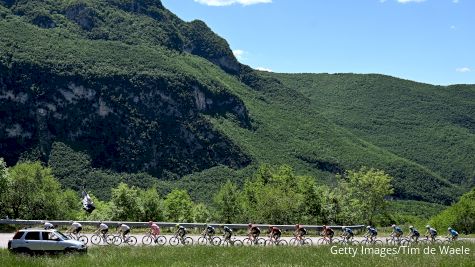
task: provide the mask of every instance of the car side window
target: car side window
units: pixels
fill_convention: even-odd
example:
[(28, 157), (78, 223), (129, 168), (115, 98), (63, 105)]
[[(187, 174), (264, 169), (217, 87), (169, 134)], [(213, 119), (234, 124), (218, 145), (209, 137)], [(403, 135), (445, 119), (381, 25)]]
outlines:
[(40, 240), (40, 232), (28, 232), (25, 237), (26, 240)]
[(59, 240), (57, 236), (50, 232), (42, 232), (42, 240), (56, 241)]
[(24, 232), (18, 232), (14, 235), (13, 239), (21, 239), (22, 235), (23, 237)]

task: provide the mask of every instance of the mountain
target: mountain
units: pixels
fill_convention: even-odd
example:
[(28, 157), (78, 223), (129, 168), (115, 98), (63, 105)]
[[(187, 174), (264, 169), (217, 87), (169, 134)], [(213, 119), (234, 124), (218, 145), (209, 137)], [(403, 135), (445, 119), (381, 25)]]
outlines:
[(79, 189), (82, 183), (71, 181), (71, 177), (89, 176), (87, 183), (101, 185), (93, 188), (99, 192), (107, 185), (105, 175), (94, 175), (100, 170), (107, 173), (148, 173), (140, 176), (149, 185), (152, 178), (165, 187), (179, 186), (190, 190), (195, 198), (204, 201), (228, 178), (242, 182), (258, 164), (289, 164), (302, 174), (311, 175), (323, 183), (335, 184), (335, 175), (364, 166), (380, 168), (394, 176), (395, 197), (449, 204), (475, 183), (474, 149), (475, 86), (465, 85), (443, 87), (417, 83), (380, 75), (328, 74), (279, 74), (256, 71), (238, 62), (225, 40), (215, 34), (201, 21), (184, 22), (169, 11), (158, 0), (0, 1), (0, 153), (10, 166), (23, 159), (39, 159), (50, 165), (64, 186)]

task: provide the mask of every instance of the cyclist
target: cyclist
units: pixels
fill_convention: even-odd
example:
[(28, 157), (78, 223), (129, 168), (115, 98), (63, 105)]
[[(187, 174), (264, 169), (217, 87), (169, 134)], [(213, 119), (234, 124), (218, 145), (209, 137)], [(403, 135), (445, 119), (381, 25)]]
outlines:
[(206, 234), (209, 238), (210, 237), (214, 236), (216, 232), (215, 233), (215, 229), (214, 227), (210, 225), (206, 225)]
[(100, 222), (98, 229), (93, 233), (96, 233), (101, 232), (102, 236), (105, 237), (108, 232), (109, 228), (108, 228), (107, 224), (106, 224), (101, 221)]
[(436, 229), (431, 227), (430, 225), (426, 225), (426, 229), (427, 229), (426, 233), (426, 237), (428, 237), (430, 235), (432, 242), (434, 242), (437, 235), (437, 233)]
[(71, 226), (69, 230), (69, 232), (75, 234), (75, 235), (79, 235), (79, 234), (82, 229), (82, 225), (80, 223), (76, 222), (71, 222)]
[(47, 221), (44, 223), (44, 229), (47, 230), (56, 228), (54, 226), (54, 225)]
[(334, 235), (334, 232), (329, 226), (323, 225), (322, 233), (323, 233), (324, 238), (329, 238), (330, 244), (332, 240)]
[(295, 235), (297, 240), (301, 241), (306, 234), (307, 236), (307, 231), (302, 225), (296, 224), (295, 227)]
[(449, 226), (448, 231), (451, 237), (452, 241), (458, 240), (457, 239), (459, 235), (458, 232), (450, 227)]
[(281, 230), (277, 227), (273, 226), (269, 226), (269, 229), (270, 237), (273, 241), (277, 241), (279, 238), (280, 240), (280, 238), (282, 234)]
[(224, 240), (226, 241), (230, 241), (231, 237), (232, 237), (233, 233), (232, 229), (227, 226), (223, 226), (224, 236)]
[(259, 236), (261, 231), (260, 230), (257, 226), (250, 223), (248, 225), (248, 235), (251, 239), (253, 241), (257, 240), (257, 239)]
[(372, 227), (368, 225), (366, 228), (367, 228), (367, 233), (364, 235), (365, 237), (368, 236), (370, 237), (370, 241), (373, 242), (374, 242), (374, 238), (378, 235), (377, 229), (374, 227)]
[(119, 223), (117, 227), (118, 233), (121, 233), (124, 240), (126, 239), (126, 235), (130, 233), (130, 227), (128, 225), (121, 223)]
[(150, 228), (149, 232), (154, 238), (154, 242), (157, 243), (157, 238), (160, 234), (160, 228), (157, 224), (152, 221), (149, 221), (148, 224)]
[(411, 225), (410, 227), (409, 225), (410, 232), (411, 233), (407, 236), (412, 239), (416, 242), (417, 242), (419, 237), (420, 237), (420, 233), (419, 232), (415, 227)]
[(349, 240), (354, 237), (354, 234), (351, 228), (343, 226), (342, 229), (342, 237), (344, 237), (347, 241), (351, 241)]
[(180, 225), (181, 224), (176, 224), (177, 229), (176, 234), (177, 235), (183, 240), (187, 233), (187, 231), (185, 227)]
[(403, 237), (403, 232), (401, 228), (398, 226), (394, 224), (392, 225), (393, 231), (390, 236), (392, 237), (396, 237), (399, 240), (402, 235)]

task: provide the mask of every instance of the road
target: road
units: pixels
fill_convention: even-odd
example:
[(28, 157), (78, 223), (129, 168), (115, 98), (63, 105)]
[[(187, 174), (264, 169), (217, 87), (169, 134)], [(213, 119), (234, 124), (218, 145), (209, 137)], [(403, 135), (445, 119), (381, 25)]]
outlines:
[[(13, 233), (9, 234), (7, 233), (0, 233), (0, 249), (3, 248), (7, 248), (8, 244), (8, 240), (12, 238), (13, 237)], [(142, 243), (143, 234), (136, 234), (138, 235), (133, 234), (137, 239), (138, 240), (137, 245), (141, 245)], [(195, 235), (191, 235), (189, 236), (193, 238), (194, 244), (196, 244), (198, 239), (200, 236)], [(314, 245), (317, 245), (317, 240), (321, 238), (322, 237), (308, 237), (312, 239)], [(461, 240), (469, 241), (471, 242), (475, 242), (475, 238), (461, 238)], [(88, 237), (89, 241), (88, 246), (92, 246), (90, 242), (90, 241), (92, 234), (84, 234)], [(247, 237), (245, 236), (236, 236), (235, 238), (242, 240)], [(168, 240), (174, 235), (164, 235), (167, 239), (167, 246), (168, 244)], [(355, 240), (360, 241), (361, 241), (365, 238), (362, 237), (355, 237)], [(282, 237), (283, 240), (290, 241), (291, 237)], [(385, 240), (385, 237), (381, 237), (380, 240)], [(266, 238), (265, 234), (261, 237)]]

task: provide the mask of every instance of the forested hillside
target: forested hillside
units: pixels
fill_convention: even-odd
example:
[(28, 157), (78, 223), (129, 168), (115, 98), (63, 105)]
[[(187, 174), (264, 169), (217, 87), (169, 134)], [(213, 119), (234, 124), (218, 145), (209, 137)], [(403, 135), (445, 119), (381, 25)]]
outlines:
[(449, 204), (475, 183), (474, 155), (475, 149), (475, 86), (438, 87), (377, 75), (324, 75), (276, 74), (255, 71), (237, 62), (226, 41), (215, 34), (202, 21), (184, 22), (170, 12), (158, 0), (8, 1), (0, 2), (0, 154), (10, 167), (19, 161), (39, 159), (49, 166), (64, 187), (79, 190), (85, 186), (104, 200), (110, 198), (110, 189), (123, 182), (147, 188), (155, 183), (164, 194), (175, 187), (187, 189), (196, 200), (207, 202), (228, 179), (240, 184), (254, 172), (259, 164), (290, 165), (301, 175), (309, 175), (321, 183), (336, 185), (335, 176), (365, 166), (383, 170), (393, 177), (394, 197)]

